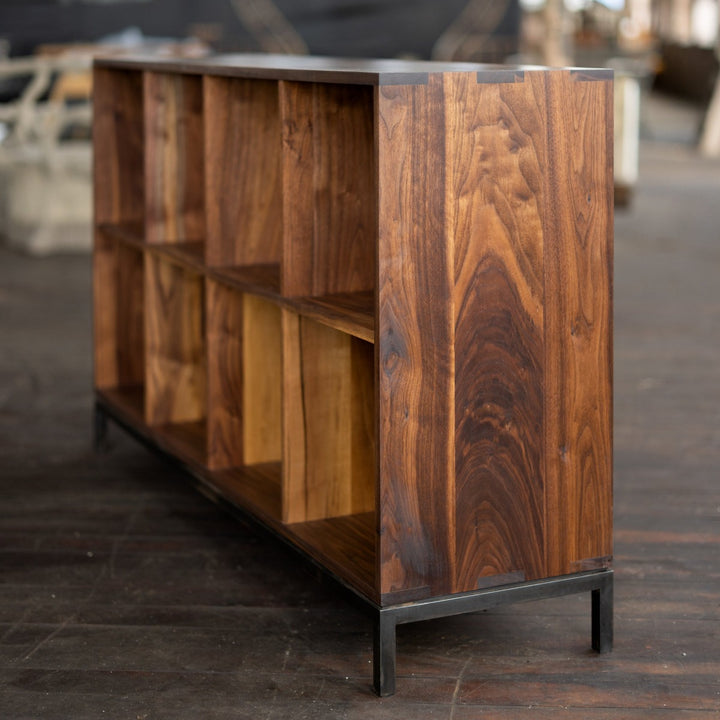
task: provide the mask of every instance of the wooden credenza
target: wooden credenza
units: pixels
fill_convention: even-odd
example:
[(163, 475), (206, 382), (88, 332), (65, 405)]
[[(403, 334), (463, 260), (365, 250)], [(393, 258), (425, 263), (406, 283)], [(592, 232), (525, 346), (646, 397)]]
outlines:
[(381, 695), (395, 690), (395, 624), (480, 609), (497, 603), (591, 591), (594, 647), (606, 651), (612, 643), (612, 75), (606, 71), (247, 55), (198, 60), (108, 59), (96, 61), (94, 70), (95, 376), (98, 442), (110, 418), (182, 464), (207, 492), (258, 520), (358, 595), (375, 618), (375, 687)]

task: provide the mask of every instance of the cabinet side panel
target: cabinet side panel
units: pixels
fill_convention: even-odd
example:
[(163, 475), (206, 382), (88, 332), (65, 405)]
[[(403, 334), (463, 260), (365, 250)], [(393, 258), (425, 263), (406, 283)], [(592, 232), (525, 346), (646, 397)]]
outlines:
[(200, 77), (175, 74), (148, 73), (144, 77), (145, 155), (146, 227), (146, 242), (177, 242), (204, 239), (205, 229), (202, 94), (202, 86)]
[(206, 364), (203, 320), (204, 316), (203, 278), (176, 265), (164, 261), (148, 252), (145, 265), (145, 295), (146, 299), (145, 336), (147, 352), (146, 375), (146, 421), (151, 425), (199, 420), (205, 417), (206, 401)]
[(473, 73), (446, 77), (448, 168), (448, 225), (455, 251), (454, 264), (456, 447), (457, 591), (467, 591), (505, 579), (535, 579), (544, 576), (543, 367), (543, 170), (545, 163), (545, 104), (541, 86), (536, 95), (530, 82), (478, 83)]
[(144, 215), (143, 154), (143, 99), (142, 76), (141, 72), (112, 70), (96, 68), (94, 72), (93, 106), (94, 186), (94, 211), (96, 223), (113, 223), (142, 220)]
[(378, 166), (378, 311), (376, 338), (378, 393), (379, 568), (381, 593), (385, 603), (451, 592), (454, 578), (454, 463), (452, 281), (451, 249), (446, 236), (444, 211), (445, 179), (443, 88), (441, 75), (430, 75), (428, 85), (378, 87), (376, 134)]
[(206, 261), (211, 266), (247, 265), (280, 262), (282, 240), (281, 147), (277, 82), (205, 76), (204, 81), (204, 98), (207, 228)]
[(242, 412), (243, 389), (243, 295), (237, 291), (215, 282), (208, 280), (206, 295), (207, 310), (208, 406), (207, 438), (208, 442), (208, 464), (211, 469), (216, 469), (242, 465), (244, 461), (242, 437), (244, 420)]
[(612, 82), (605, 80), (589, 80), (570, 72), (552, 74), (548, 81), (547, 101), (549, 150), (548, 191), (546, 198), (546, 237), (553, 240), (545, 243), (546, 425), (547, 524), (548, 532), (547, 561), (550, 573), (555, 575), (607, 564), (612, 553), (612, 248), (613, 217), (612, 198)]

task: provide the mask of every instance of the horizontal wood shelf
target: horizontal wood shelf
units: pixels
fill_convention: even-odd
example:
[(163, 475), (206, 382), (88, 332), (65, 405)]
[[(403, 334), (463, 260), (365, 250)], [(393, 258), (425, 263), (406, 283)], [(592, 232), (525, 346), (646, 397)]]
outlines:
[(276, 302), (280, 302), (280, 263), (265, 263), (246, 266), (222, 267), (212, 267), (207, 269), (208, 276), (214, 279), (234, 287), (239, 291), (251, 293), (268, 298)]
[(142, 222), (126, 221), (124, 222), (106, 222), (97, 224), (97, 230), (105, 235), (110, 239), (125, 243), (140, 250), (144, 250), (147, 246), (144, 237), (144, 228)]
[(371, 343), (375, 341), (374, 292), (368, 292), (340, 293), (313, 298), (314, 297), (298, 298), (289, 305), (300, 314), (311, 318), (323, 324), (354, 336)]

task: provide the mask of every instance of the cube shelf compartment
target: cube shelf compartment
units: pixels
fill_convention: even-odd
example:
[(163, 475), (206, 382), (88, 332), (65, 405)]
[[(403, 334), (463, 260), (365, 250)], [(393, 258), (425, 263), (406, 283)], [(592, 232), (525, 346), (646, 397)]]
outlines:
[(102, 59), (95, 62), (95, 383), (98, 436), (109, 417), (184, 466), (207, 493), (265, 525), (361, 599), (375, 620), (374, 677), (377, 693), (391, 694), (395, 681), (395, 626), (399, 623), (480, 609), (497, 603), (587, 591), (593, 596), (593, 647), (608, 650), (612, 639), (612, 75), (607, 71), (251, 55), (192, 60), (139, 58)]

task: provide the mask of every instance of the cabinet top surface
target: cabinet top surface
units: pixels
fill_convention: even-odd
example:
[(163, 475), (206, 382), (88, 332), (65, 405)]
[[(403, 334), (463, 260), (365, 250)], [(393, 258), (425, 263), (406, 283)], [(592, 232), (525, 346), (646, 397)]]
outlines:
[(203, 58), (161, 58), (154, 56), (121, 56), (95, 59), (96, 67), (176, 73), (221, 75), (242, 78), (378, 85), (424, 84), (429, 73), (476, 72), (480, 82), (511, 82), (522, 77), (526, 71), (541, 72), (568, 70), (581, 73), (591, 79), (609, 79), (613, 71), (605, 69), (552, 68), (536, 66), (496, 65), (469, 63), (400, 60), (394, 59), (362, 59), (262, 54), (210, 55)]

